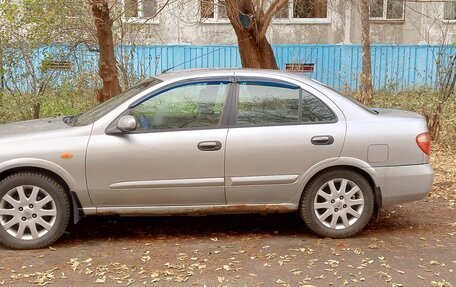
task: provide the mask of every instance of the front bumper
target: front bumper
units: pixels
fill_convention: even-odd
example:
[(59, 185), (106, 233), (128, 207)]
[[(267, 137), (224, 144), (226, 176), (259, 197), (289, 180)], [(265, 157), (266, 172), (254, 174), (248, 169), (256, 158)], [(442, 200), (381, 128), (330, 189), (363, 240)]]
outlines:
[(398, 166), (386, 167), (381, 167), (371, 168), (371, 172), (376, 175), (375, 181), (377, 186), (380, 187), (382, 199), (382, 207), (402, 203), (418, 200), (425, 198), (432, 188), (434, 173), (432, 166), (429, 164), (421, 164), (419, 165)]

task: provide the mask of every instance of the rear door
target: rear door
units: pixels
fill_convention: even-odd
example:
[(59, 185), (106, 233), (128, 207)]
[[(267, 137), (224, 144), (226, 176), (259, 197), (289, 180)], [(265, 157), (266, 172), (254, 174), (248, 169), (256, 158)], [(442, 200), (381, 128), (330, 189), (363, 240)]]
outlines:
[(306, 171), (316, 164), (324, 160), (338, 158), (342, 149), (345, 133), (345, 121), (339, 110), (337, 114), (332, 110), (338, 108), (333, 105), (329, 108), (330, 100), (324, 99), (326, 103), (316, 96), (317, 91), (305, 90), (296, 85), (271, 79), (244, 79), (240, 78), (236, 86), (236, 109), (232, 115), (234, 119), (233, 124), (228, 131), (225, 168), (226, 190), (226, 199), (228, 204), (281, 203), (290, 201), (298, 191), (299, 185), (299, 180)]

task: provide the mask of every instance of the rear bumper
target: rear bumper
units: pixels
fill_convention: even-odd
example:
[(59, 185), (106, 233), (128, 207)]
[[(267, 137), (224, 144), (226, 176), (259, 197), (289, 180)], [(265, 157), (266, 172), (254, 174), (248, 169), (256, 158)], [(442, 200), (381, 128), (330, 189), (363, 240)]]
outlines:
[(432, 166), (429, 164), (423, 164), (419, 165), (400, 166), (386, 167), (377, 167), (371, 169), (376, 176), (376, 184), (380, 187), (382, 199), (382, 206), (387, 206), (407, 202), (418, 200), (425, 198), (432, 188), (434, 173)]

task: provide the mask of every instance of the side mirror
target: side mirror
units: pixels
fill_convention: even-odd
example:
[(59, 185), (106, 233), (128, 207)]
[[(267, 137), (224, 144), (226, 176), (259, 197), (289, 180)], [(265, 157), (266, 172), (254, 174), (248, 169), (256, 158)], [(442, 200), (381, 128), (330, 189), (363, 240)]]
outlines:
[(123, 115), (119, 120), (117, 124), (117, 129), (118, 129), (123, 132), (128, 132), (135, 131), (137, 126), (136, 118), (130, 115)]

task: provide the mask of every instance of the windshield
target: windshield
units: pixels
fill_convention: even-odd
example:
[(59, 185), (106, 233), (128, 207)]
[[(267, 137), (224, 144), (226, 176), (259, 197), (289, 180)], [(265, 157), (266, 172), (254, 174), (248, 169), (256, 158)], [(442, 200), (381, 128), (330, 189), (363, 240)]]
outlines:
[(141, 92), (163, 81), (152, 77), (138, 84), (123, 92), (119, 95), (97, 106), (91, 110), (79, 115), (64, 118), (64, 121), (70, 125), (75, 126), (79, 126), (91, 124), (102, 117), (107, 114), (114, 109), (119, 105), (129, 99)]

